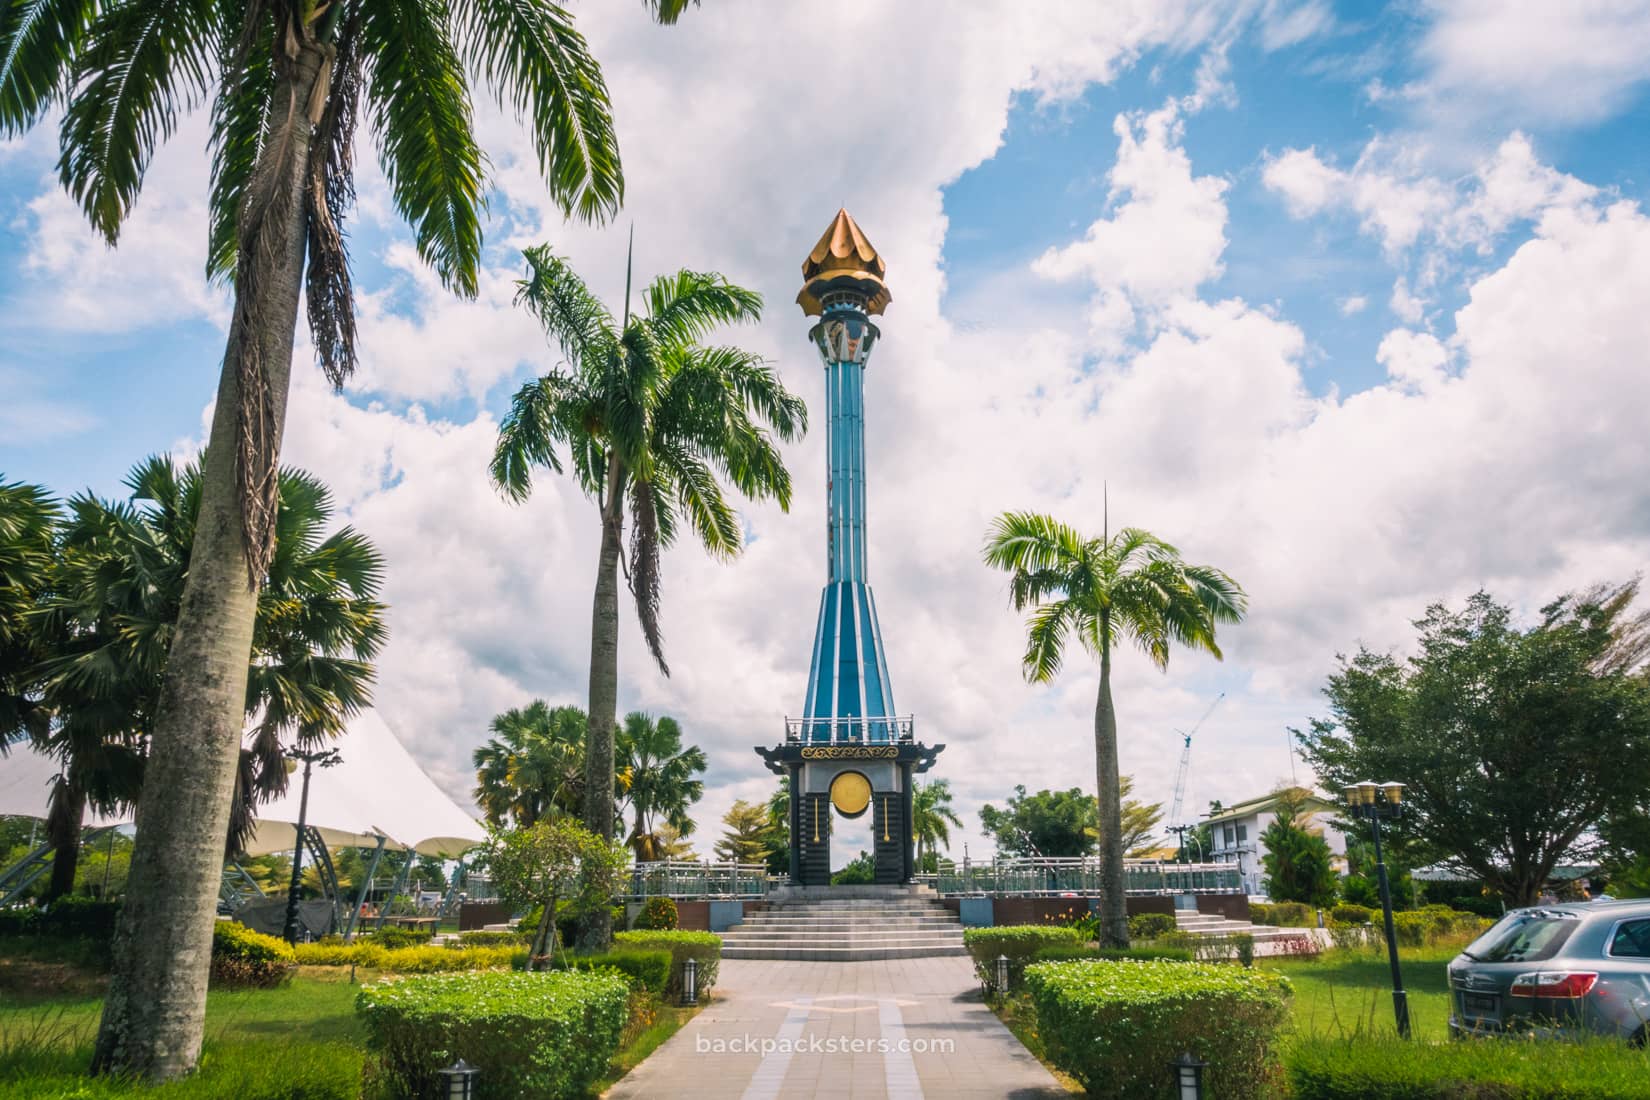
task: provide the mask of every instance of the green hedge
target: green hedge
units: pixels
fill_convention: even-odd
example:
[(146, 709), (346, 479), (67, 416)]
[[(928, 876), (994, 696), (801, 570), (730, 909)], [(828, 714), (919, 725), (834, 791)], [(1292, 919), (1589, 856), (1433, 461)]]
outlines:
[(1032, 957), (1032, 963), (1067, 961), (1094, 960), (1120, 961), (1131, 960), (1161, 960), (1181, 962), (1193, 961), (1193, 953), (1188, 949), (1158, 946), (1142, 946), (1123, 949), (1086, 946), (1076, 948), (1057, 946), (1039, 949)]
[(218, 920), (215, 925), (211, 952), (210, 979), (213, 984), (231, 988), (272, 988), (289, 982), (298, 965), (293, 947), (281, 939), (257, 932), (245, 926), (229, 920)]
[(1175, 917), (1169, 914), (1155, 913), (1144, 913), (1128, 918), (1128, 931), (1131, 939), (1156, 939), (1169, 932), (1176, 930), (1178, 926)]
[(1348, 1040), (1302, 1039), (1292, 1045), (1285, 1062), (1293, 1100), (1626, 1100), (1650, 1095), (1650, 1054), (1618, 1044), (1601, 1042), (1574, 1043), (1478, 1041), (1435, 1044), (1368, 1038)]
[(342, 1043), (226, 1044), (208, 1042), (203, 1052), (197, 1072), (184, 1079), (155, 1087), (108, 1077), (90, 1078), (83, 1073), (90, 1052), (69, 1049), (29, 1060), (35, 1064), (27, 1068), (17, 1065), (0, 1068), (0, 1095), (35, 1100), (127, 1100), (131, 1098), (174, 1100), (359, 1100), (362, 1093), (364, 1051)]
[(433, 932), (409, 928), (393, 927), (386, 927), (379, 931), (358, 936), (356, 942), (371, 942), (387, 949), (395, 949), (430, 945), (433, 937)]
[(63, 897), (43, 908), (21, 907), (0, 910), (0, 937), (27, 935), (98, 939), (106, 942), (112, 938), (122, 903), (71, 895)]
[(463, 946), (516, 946), (525, 947), (530, 946), (531, 937), (523, 933), (515, 931), (496, 931), (479, 930), (459, 933), (458, 942)]
[(1099, 962), (1039, 963), (1026, 969), (1026, 985), (1036, 1012), (1038, 1031), (1051, 1062), (1083, 1084), (1091, 1096), (1129, 1100), (1163, 1093), (1169, 1061), (1188, 1050), (1209, 1063), (1206, 1079), (1209, 1095), (1227, 1100), (1264, 1095), (1277, 1070), (1275, 1053), (1278, 1033), (1288, 1020), (1289, 980), (1275, 973), (1230, 966), (1164, 961)]
[(424, 976), (362, 987), (355, 1004), (365, 1021), (369, 1048), (378, 1056), (383, 1085), (397, 1097), (426, 1097), (436, 1085), (436, 1071), (460, 1058), (478, 1068), (476, 1100), (552, 1100), (585, 1095), (605, 1071), (618, 1046), (628, 1016), (629, 983), (612, 972), (511, 972)]
[(1362, 924), (1368, 924), (1372, 922), (1374, 911), (1364, 906), (1351, 904), (1341, 904), (1333, 907), (1329, 914), (1329, 918), (1343, 925)]
[(615, 969), (624, 974), (632, 987), (661, 995), (668, 986), (673, 967), (673, 960), (670, 951), (631, 949), (600, 954), (578, 955), (556, 953), (551, 962), (551, 968), (558, 970), (597, 970), (605, 968)]
[(682, 991), (682, 977), (686, 960), (691, 957), (696, 960), (696, 995), (701, 999), (714, 986), (719, 968), (722, 944), (720, 937), (710, 932), (670, 930), (616, 932), (614, 939), (614, 950), (619, 952), (632, 951), (668, 951), (672, 957), (670, 976), (665, 988), (666, 998), (679, 997)]
[(990, 990), (997, 992), (996, 987), (996, 959), (1005, 955), (1009, 961), (1009, 980), (1011, 986), (1019, 986), (1026, 966), (1037, 952), (1046, 948), (1080, 948), (1087, 944), (1082, 932), (1069, 925), (1046, 924), (1042, 925), (1014, 925), (965, 929), (964, 944), (973, 959), (979, 980)]
[(1259, 925), (1294, 928), (1312, 927), (1316, 925), (1316, 912), (1311, 906), (1297, 902), (1250, 903), (1250, 922)]

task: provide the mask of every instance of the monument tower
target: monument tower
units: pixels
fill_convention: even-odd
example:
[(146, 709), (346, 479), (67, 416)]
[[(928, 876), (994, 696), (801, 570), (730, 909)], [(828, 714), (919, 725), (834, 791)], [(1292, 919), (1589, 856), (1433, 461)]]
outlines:
[(928, 769), (944, 746), (925, 747), (915, 740), (913, 717), (897, 714), (867, 568), (864, 379), (869, 354), (880, 333), (869, 318), (882, 315), (892, 298), (884, 282), (885, 264), (846, 210), (841, 210), (803, 263), (804, 286), (796, 298), (805, 315), (819, 318), (808, 334), (824, 362), (826, 381), (828, 474), (827, 581), (820, 600), (807, 692), (801, 718), (786, 718), (784, 742), (774, 748), (757, 747), (771, 771), (788, 778), (790, 801), (790, 876), (797, 885), (825, 885), (829, 882), (832, 814), (854, 819), (871, 812), (877, 883), (905, 883), (915, 871), (911, 822), (911, 777)]

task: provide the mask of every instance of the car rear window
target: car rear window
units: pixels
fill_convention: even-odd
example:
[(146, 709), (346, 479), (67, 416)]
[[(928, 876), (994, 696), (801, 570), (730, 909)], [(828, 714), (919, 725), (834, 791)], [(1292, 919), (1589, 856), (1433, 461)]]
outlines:
[(1564, 944), (1580, 923), (1578, 915), (1559, 911), (1529, 911), (1509, 914), (1470, 945), (1463, 953), (1480, 962), (1505, 962), (1538, 961), (1552, 958)]

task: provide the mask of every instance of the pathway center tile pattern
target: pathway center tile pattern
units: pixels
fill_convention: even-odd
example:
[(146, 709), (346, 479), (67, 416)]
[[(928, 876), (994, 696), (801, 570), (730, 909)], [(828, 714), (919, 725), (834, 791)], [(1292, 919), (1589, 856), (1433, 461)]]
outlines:
[(853, 962), (723, 960), (714, 1002), (606, 1095), (616, 1100), (654, 1100), (660, 1098), (755, 1100), (908, 1100), (960, 1098), (1064, 1098), (1070, 1096), (985, 1007), (968, 959), (951, 957)]

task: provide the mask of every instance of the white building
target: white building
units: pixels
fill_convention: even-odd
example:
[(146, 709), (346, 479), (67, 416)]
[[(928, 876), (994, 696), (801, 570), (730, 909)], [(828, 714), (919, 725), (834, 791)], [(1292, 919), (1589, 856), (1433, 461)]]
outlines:
[[(1237, 865), (1246, 892), (1252, 895), (1265, 894), (1263, 860), (1266, 851), (1259, 838), (1278, 817), (1278, 793), (1274, 793), (1237, 804), (1207, 818), (1211, 836), (1211, 850), (1206, 856), (1211, 862)], [(1323, 836), (1329, 847), (1337, 873), (1345, 873), (1346, 837), (1335, 825), (1338, 805), (1314, 793), (1308, 795), (1300, 811), (1305, 818), (1307, 831)]]

